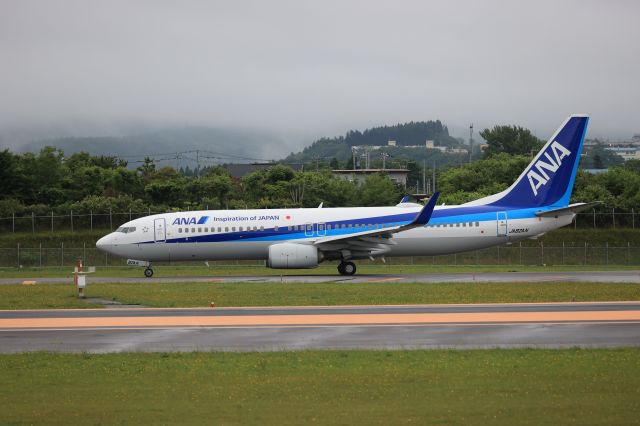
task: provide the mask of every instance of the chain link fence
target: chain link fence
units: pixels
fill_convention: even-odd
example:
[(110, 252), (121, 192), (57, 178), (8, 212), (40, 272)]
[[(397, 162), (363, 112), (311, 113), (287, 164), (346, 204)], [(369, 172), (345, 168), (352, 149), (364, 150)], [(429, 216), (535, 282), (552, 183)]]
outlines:
[[(567, 243), (562, 244), (529, 246), (520, 243), (507, 246), (500, 246), (458, 254), (434, 256), (387, 258), (385, 263), (396, 265), (438, 265), (443, 266), (466, 265), (565, 265), (569, 266), (592, 265), (640, 265), (640, 247), (632, 246), (630, 242), (625, 245), (598, 245)], [(109, 255), (92, 247), (66, 247), (62, 243), (60, 247), (28, 247), (0, 248), (0, 267), (43, 267), (66, 266), (73, 267), (78, 259), (82, 259), (84, 265), (99, 266), (125, 266), (127, 260)], [(214, 265), (254, 265), (264, 266), (264, 261), (211, 262)], [(157, 265), (193, 265), (193, 262), (161, 262)], [(372, 263), (369, 261), (358, 261), (363, 264)]]
[[(166, 211), (155, 211), (148, 209), (147, 211), (109, 212), (95, 212), (81, 213), (70, 211), (68, 213), (62, 214), (52, 212), (46, 215), (32, 213), (31, 215), (14, 215), (0, 218), (0, 232), (24, 233), (51, 232), (69, 232), (100, 230), (113, 230), (122, 224), (128, 221), (153, 214), (166, 213)], [(633, 209), (626, 211), (613, 208), (604, 210), (600, 209), (579, 213), (574, 221), (573, 226), (577, 228), (629, 228), (634, 229), (640, 218), (639, 214)]]

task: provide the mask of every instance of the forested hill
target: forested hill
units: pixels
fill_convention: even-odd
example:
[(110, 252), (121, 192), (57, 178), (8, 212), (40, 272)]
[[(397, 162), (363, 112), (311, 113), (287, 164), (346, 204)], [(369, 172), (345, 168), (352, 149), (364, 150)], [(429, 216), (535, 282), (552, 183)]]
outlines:
[(398, 146), (424, 146), (426, 140), (433, 140), (437, 146), (456, 147), (461, 143), (450, 135), (447, 128), (440, 120), (430, 121), (411, 122), (392, 126), (384, 126), (367, 129), (362, 132), (355, 130), (347, 132), (345, 136), (319, 139), (299, 153), (292, 153), (284, 161), (289, 162), (306, 162), (311, 161), (315, 158), (336, 158), (342, 162), (351, 156), (351, 147), (357, 145), (369, 145), (378, 146), (387, 145), (389, 140), (395, 140)]

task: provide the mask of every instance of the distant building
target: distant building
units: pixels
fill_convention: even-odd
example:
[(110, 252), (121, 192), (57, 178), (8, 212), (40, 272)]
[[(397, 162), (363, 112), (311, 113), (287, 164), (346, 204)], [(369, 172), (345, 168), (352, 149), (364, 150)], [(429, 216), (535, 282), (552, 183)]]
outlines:
[(333, 175), (344, 180), (355, 181), (362, 183), (370, 176), (375, 174), (382, 173), (386, 174), (395, 182), (406, 187), (407, 178), (409, 171), (408, 169), (341, 169), (339, 170), (332, 170)]
[(395, 147), (397, 144), (395, 140), (389, 140), (388, 142), (388, 146), (390, 146)]

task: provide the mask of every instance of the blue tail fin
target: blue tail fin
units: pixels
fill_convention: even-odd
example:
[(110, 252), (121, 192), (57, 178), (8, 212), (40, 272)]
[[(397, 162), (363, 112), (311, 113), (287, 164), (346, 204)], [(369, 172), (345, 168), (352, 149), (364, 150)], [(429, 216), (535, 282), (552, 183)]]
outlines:
[(488, 205), (521, 208), (551, 206), (568, 206), (574, 182), (589, 118), (585, 115), (571, 115), (548, 141), (511, 187), (501, 193), (486, 197), (467, 204), (468, 205)]

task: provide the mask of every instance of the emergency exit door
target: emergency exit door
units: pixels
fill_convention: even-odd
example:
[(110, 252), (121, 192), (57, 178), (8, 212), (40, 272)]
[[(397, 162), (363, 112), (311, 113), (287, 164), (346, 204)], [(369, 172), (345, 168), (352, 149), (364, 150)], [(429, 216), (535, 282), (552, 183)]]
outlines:
[(505, 212), (497, 212), (497, 235), (500, 236), (507, 236), (508, 228), (508, 224), (507, 213)]
[(155, 219), (154, 222), (154, 241), (157, 242), (166, 242), (166, 229), (165, 220), (166, 219), (163, 218), (159, 219)]

